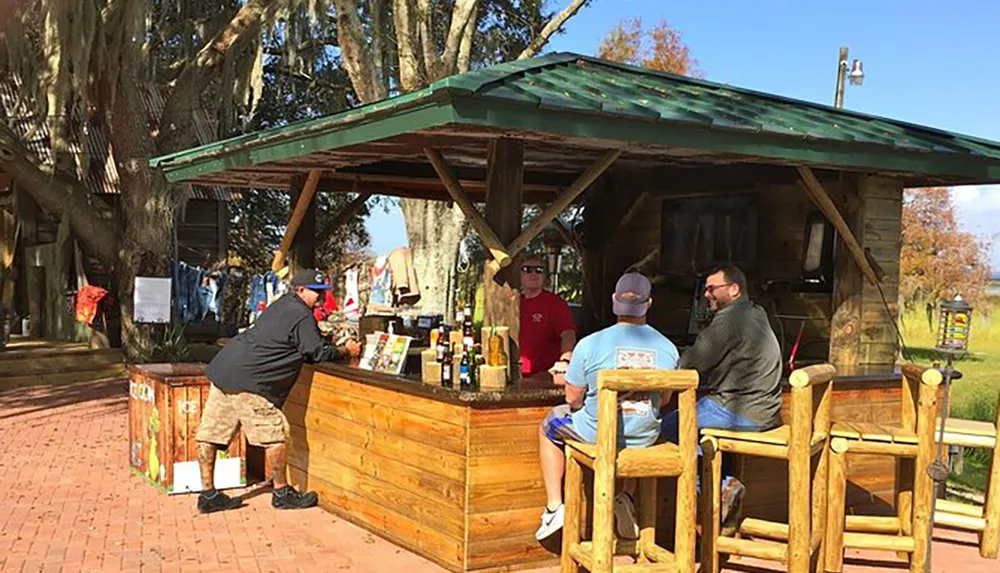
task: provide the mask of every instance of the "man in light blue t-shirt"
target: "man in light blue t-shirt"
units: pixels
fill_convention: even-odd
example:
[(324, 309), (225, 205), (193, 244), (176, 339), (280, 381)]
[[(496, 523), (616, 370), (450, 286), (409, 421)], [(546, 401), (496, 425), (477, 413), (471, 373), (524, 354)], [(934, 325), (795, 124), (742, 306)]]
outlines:
[[(551, 370), (559, 384), (564, 373), (566, 403), (550, 410), (540, 428), (540, 457), (548, 502), (535, 537), (541, 541), (561, 529), (563, 522), (562, 484), (565, 468), (565, 439), (595, 443), (597, 430), (597, 372), (606, 369), (674, 369), (678, 360), (678, 351), (668, 339), (646, 323), (646, 314), (652, 302), (650, 281), (639, 273), (628, 273), (619, 278), (613, 298), (613, 310), (618, 319), (616, 324), (585, 337), (575, 347), (567, 369), (560, 369), (560, 362)], [(629, 447), (645, 447), (657, 442), (660, 431), (660, 395), (656, 393), (630, 393), (619, 396), (620, 418), (618, 442)], [(631, 493), (625, 490), (615, 497), (615, 514), (619, 538), (637, 538), (638, 530)]]

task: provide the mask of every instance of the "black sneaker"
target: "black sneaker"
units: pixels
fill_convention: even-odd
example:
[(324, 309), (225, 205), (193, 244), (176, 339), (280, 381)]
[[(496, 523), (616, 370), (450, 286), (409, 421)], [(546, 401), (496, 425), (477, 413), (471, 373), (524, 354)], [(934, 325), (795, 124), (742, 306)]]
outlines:
[(200, 513), (205, 514), (233, 509), (243, 506), (240, 498), (232, 498), (223, 493), (213, 490), (200, 493), (197, 503), (197, 507)]
[(740, 510), (743, 498), (746, 492), (746, 487), (737, 479), (733, 477), (729, 477), (724, 484), (721, 494), (721, 531), (723, 535), (730, 535), (737, 529)]
[(290, 486), (285, 487), (275, 490), (272, 495), (272, 507), (279, 509), (302, 509), (316, 506), (318, 502), (318, 495), (313, 491), (300, 493)]

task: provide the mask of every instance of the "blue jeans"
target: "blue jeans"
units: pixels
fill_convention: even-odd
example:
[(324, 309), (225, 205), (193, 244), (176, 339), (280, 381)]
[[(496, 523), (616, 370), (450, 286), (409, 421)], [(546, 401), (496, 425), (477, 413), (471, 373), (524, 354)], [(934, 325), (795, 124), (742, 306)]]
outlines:
[[(741, 431), (758, 432), (767, 429), (760, 425), (723, 407), (722, 405), (708, 397), (703, 397), (696, 403), (697, 425), (699, 431), (704, 428), (724, 429)], [(663, 415), (661, 422), (661, 436), (668, 442), (677, 443), (679, 436), (679, 414), (676, 410)], [(731, 456), (723, 455), (723, 483), (732, 475), (732, 461)], [(699, 445), (697, 452), (702, 457), (702, 451)], [(700, 471), (699, 473), (699, 487), (700, 485)]]

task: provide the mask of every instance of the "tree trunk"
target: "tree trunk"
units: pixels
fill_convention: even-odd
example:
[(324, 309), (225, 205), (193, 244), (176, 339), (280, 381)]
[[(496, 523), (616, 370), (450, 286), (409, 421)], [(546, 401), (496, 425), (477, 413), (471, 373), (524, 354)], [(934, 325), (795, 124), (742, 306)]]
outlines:
[(465, 219), (459, 208), (444, 202), (412, 199), (401, 199), (401, 208), (405, 218), (408, 238), (421, 294), (419, 306), (424, 312), (442, 312), (446, 320), (451, 320), (455, 311), (455, 269), (457, 261), (459, 244), (464, 234)]
[(151, 132), (136, 126), (146, 126), (144, 106), (134, 80), (139, 67), (129, 57), (136, 57), (135, 53), (124, 52), (122, 59), (124, 63), (114, 103), (108, 118), (111, 140), (119, 173), (124, 224), (124, 237), (118, 252), (118, 263), (116, 267), (117, 291), (121, 308), (121, 323), (123, 347), (127, 361), (136, 363), (175, 358), (163, 357), (155, 341), (154, 333), (156, 329), (165, 332), (166, 326), (134, 323), (134, 289), (136, 276), (168, 277), (168, 260), (173, 252), (175, 215), (181, 197), (159, 171), (149, 168), (148, 159), (156, 154)]

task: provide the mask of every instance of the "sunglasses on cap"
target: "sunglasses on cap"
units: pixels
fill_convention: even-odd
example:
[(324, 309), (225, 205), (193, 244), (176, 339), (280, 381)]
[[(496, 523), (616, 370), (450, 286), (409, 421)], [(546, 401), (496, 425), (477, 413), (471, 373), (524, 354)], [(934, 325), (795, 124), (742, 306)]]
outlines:
[(537, 274), (544, 274), (546, 270), (545, 267), (541, 266), (527, 265), (523, 265), (521, 268), (521, 272), (528, 274), (534, 273)]

